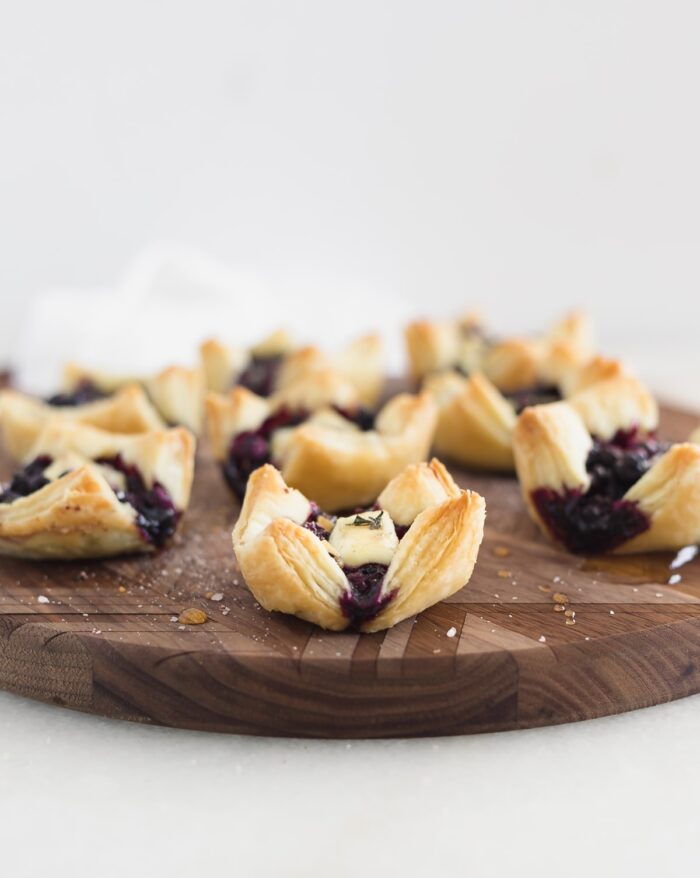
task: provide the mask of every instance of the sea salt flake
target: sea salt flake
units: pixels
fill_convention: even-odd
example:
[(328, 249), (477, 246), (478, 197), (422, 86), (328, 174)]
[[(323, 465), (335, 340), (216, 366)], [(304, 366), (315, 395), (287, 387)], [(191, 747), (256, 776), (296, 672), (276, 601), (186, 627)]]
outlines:
[(50, 602), (48, 597), (44, 595), (39, 595), (37, 598), (37, 602), (41, 604), (47, 604)]
[(675, 585), (682, 581), (682, 576), (678, 574), (674, 574), (669, 578), (668, 583), (670, 585)]
[(210, 599), (213, 601), (218, 602), (222, 601), (224, 596), (222, 592), (216, 592), (212, 594)]
[(453, 626), (448, 629), (446, 633), (448, 638), (452, 638), (456, 636), (457, 631), (456, 627)]
[(544, 643), (546, 642), (546, 637), (543, 635), (542, 635), (538, 638), (539, 642)]

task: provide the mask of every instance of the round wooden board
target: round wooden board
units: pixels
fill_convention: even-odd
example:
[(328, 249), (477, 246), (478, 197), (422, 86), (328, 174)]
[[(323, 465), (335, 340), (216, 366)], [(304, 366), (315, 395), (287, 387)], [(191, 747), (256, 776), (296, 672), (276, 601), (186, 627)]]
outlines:
[[(114, 718), (220, 732), (325, 737), (367, 737), (441, 735), (532, 727), (597, 717), (663, 702), (700, 691), (700, 559), (671, 570), (672, 556), (582, 559), (561, 552), (541, 538), (524, 511), (515, 479), (453, 471), (460, 483), (485, 494), (488, 510), (486, 535), (471, 583), (452, 598), (386, 632), (370, 635), (327, 633), (301, 621), (260, 609), (241, 580), (231, 548), (230, 533), (238, 507), (225, 487), (215, 464), (201, 449), (193, 501), (175, 545), (158, 556), (89, 563), (34, 563), (0, 559), (0, 687), (37, 699)], [(700, 417), (668, 407), (663, 414), (661, 435), (683, 440)], [(203, 607), (210, 618), (204, 625), (183, 627), (174, 619), (186, 607)], [(576, 621), (556, 609), (555, 593), (563, 593)], [(7, 458), (0, 459), (3, 477), (12, 469)]]

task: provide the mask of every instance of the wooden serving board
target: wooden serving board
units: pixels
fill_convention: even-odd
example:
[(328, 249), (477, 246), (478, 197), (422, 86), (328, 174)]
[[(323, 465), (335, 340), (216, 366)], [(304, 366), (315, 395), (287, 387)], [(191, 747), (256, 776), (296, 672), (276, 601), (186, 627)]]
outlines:
[[(525, 513), (515, 479), (454, 471), (460, 483), (485, 494), (488, 509), (486, 535), (471, 584), (448, 600), (386, 632), (370, 635), (328, 633), (291, 617), (268, 613), (257, 605), (240, 577), (231, 548), (230, 533), (238, 507), (204, 448), (198, 461), (193, 501), (175, 545), (157, 556), (88, 563), (33, 563), (0, 559), (0, 687), (40, 700), (114, 718), (220, 732), (327, 737), (422, 736), (523, 728), (597, 717), (664, 702), (700, 691), (700, 558), (671, 570), (672, 555), (582, 560), (558, 550), (541, 537)], [(700, 417), (668, 407), (663, 414), (661, 435), (683, 440)], [(175, 617), (189, 607), (203, 608), (210, 619), (202, 625), (180, 626)], [(2, 476), (12, 471), (8, 459), (1, 458)]]

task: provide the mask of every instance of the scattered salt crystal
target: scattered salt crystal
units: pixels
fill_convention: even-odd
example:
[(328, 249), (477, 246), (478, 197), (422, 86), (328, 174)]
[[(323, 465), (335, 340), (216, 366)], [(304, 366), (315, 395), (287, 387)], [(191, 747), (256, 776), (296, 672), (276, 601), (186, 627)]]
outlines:
[(663, 597), (663, 593), (655, 593), (655, 595), (658, 599), (659, 598)]
[(222, 592), (216, 592), (211, 595), (211, 600), (217, 602), (222, 601), (224, 596)]
[(92, 631), (93, 634), (98, 635), (102, 633), (101, 629), (97, 628), (93, 628)]
[(50, 602), (48, 597), (44, 595), (39, 595), (37, 598), (37, 602), (41, 604), (47, 604)]
[(170, 617), (170, 622), (176, 622), (178, 621), (178, 617), (175, 615), (174, 615)]
[(456, 627), (453, 626), (448, 629), (446, 633), (448, 637), (452, 638), (456, 636), (457, 631)]
[(222, 614), (225, 616), (227, 616), (230, 612), (230, 608), (228, 607), (224, 607), (222, 610)]
[(610, 610), (609, 613), (611, 615), (615, 615), (615, 611), (614, 610)]
[(542, 635), (538, 638), (539, 642), (544, 643), (546, 642), (546, 637), (543, 635)]
[(691, 545), (683, 548), (679, 551), (671, 563), (669, 568), (675, 569), (693, 560), (697, 556), (700, 549), (697, 545)]
[(681, 575), (678, 574), (674, 574), (669, 578), (668, 583), (670, 585), (675, 585), (679, 583), (682, 579)]

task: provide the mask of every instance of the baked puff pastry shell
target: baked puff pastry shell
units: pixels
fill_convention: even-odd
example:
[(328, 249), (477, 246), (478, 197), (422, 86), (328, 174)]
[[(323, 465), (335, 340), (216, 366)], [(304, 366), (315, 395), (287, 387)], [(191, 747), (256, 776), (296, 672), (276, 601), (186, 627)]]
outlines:
[(199, 366), (192, 368), (177, 366), (167, 367), (153, 376), (139, 377), (114, 374), (85, 368), (75, 363), (68, 363), (64, 370), (63, 382), (65, 390), (70, 391), (74, 390), (86, 382), (107, 394), (113, 394), (125, 385), (137, 383), (143, 387), (151, 401), (167, 424), (183, 425), (197, 435), (201, 432), (203, 413), (205, 386), (204, 374)]
[[(0, 503), (0, 554), (24, 558), (67, 559), (106, 557), (125, 553), (153, 551), (170, 535), (189, 502), (194, 466), (194, 438), (185, 428), (176, 428), (135, 435), (116, 435), (87, 425), (59, 419), (47, 422), (26, 459), (40, 465), (43, 485), (8, 502), (6, 490)], [(156, 531), (164, 519), (144, 516), (158, 516), (162, 511), (169, 529)], [(140, 499), (134, 499), (135, 482), (141, 492)]]
[(543, 335), (531, 338), (512, 338), (493, 342), (484, 334), (477, 317), (470, 315), (461, 320), (444, 322), (418, 321), (411, 324), (405, 329), (405, 339), (411, 373), (415, 379), (420, 380), (433, 373), (453, 369), (469, 374), (482, 371), (501, 391), (515, 391), (542, 383), (556, 383), (560, 372), (583, 362), (593, 355), (592, 332), (588, 318), (580, 312), (573, 312)]
[[(633, 436), (622, 437), (615, 447), (596, 445), (579, 411), (568, 402), (528, 408), (520, 415), (514, 431), (514, 448), (516, 468), (523, 495), (531, 516), (545, 534), (561, 542), (571, 550), (585, 554), (607, 551), (629, 553), (677, 549), (700, 541), (700, 447), (690, 443), (675, 444), (666, 450), (649, 439), (635, 442)], [(630, 477), (630, 466), (636, 469)]]
[(280, 330), (264, 342), (248, 351), (223, 344), (215, 339), (209, 339), (200, 346), (201, 360), (209, 391), (224, 393), (230, 389), (249, 364), (255, 359), (280, 358), (280, 363), (275, 372), (271, 393), (283, 392), (290, 384), (295, 384), (301, 379), (317, 376), (331, 375), (343, 380), (354, 389), (358, 402), (371, 408), (377, 404), (383, 388), (384, 359), (382, 342), (378, 335), (370, 335), (357, 339), (334, 356), (328, 355), (315, 346), (310, 346), (294, 349), (288, 336)]
[[(364, 431), (332, 409), (321, 407), (299, 425), (280, 429), (273, 433), (270, 442), (272, 460), (278, 465), (285, 480), (291, 485), (303, 491), (328, 510), (346, 509), (372, 502), (389, 481), (407, 465), (425, 459), (430, 448), (437, 416), (435, 405), (428, 394), (402, 394), (395, 397), (381, 409), (371, 430)], [(236, 387), (226, 397), (209, 393), (207, 400), (208, 429), (215, 457), (222, 462), (226, 460), (233, 437), (247, 431), (254, 431), (279, 408), (279, 399), (267, 400), (256, 396), (244, 388)]]
[(125, 434), (137, 434), (165, 428), (165, 424), (149, 400), (143, 388), (135, 383), (124, 387), (110, 397), (79, 405), (57, 408), (40, 400), (12, 390), (0, 391), (0, 424), (4, 445), (14, 459), (24, 459), (33, 447), (44, 426), (49, 420), (59, 418), (78, 423), (88, 424), (110, 432)]
[[(438, 461), (410, 466), (389, 483), (378, 499), (379, 509), (327, 523), (331, 527), (326, 540), (304, 525), (314, 518), (315, 508), (302, 493), (287, 486), (280, 473), (269, 464), (252, 473), (239, 519), (232, 533), (234, 551), (247, 585), (266, 610), (290, 613), (327, 629), (339, 631), (352, 625), (365, 633), (386, 629), (455, 593), (470, 580), (483, 534), (486, 503), (475, 492), (461, 491)], [(405, 534), (399, 539), (394, 526), (400, 524)]]
[[(478, 373), (466, 378), (454, 372), (448, 371), (430, 376), (424, 383), (425, 390), (433, 395), (438, 408), (434, 447), (436, 453), (469, 466), (498, 471), (512, 471), (514, 464), (512, 440), (517, 413), (514, 403), (500, 392), (485, 375)], [(637, 428), (647, 432), (655, 430), (658, 423), (658, 406), (648, 390), (618, 362), (597, 358), (579, 369), (567, 373), (568, 403), (579, 413), (589, 433), (601, 439), (610, 439), (618, 432)]]

